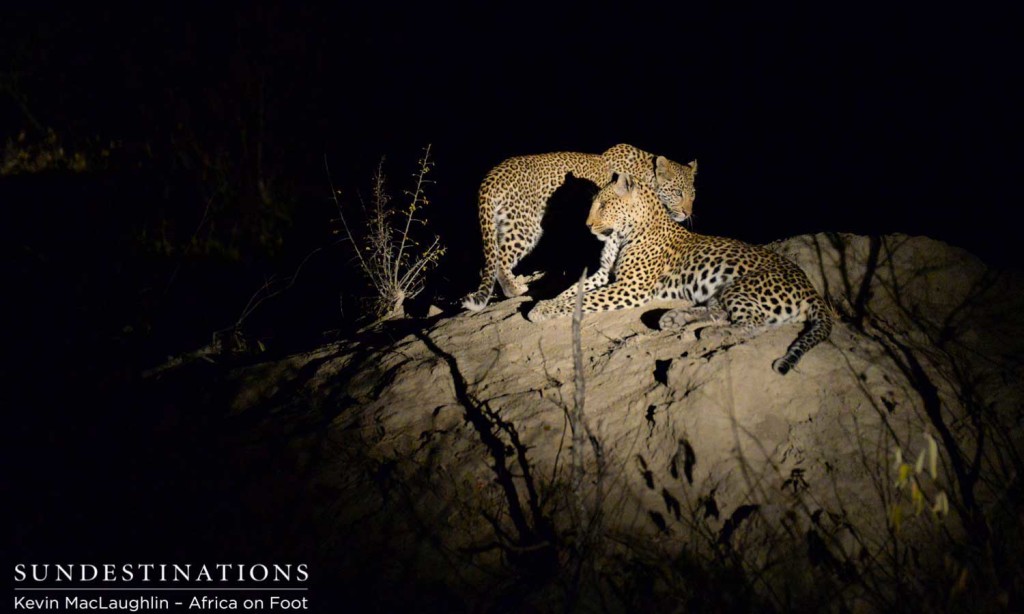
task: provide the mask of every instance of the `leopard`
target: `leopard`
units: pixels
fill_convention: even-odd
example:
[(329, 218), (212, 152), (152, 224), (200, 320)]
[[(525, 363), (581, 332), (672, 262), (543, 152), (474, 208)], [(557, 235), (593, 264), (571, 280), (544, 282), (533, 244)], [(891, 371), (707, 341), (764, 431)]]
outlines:
[(478, 289), (463, 299), (462, 306), (472, 311), (480, 311), (490, 302), (496, 281), (507, 298), (524, 295), (538, 275), (528, 276), (513, 275), (512, 269), (537, 246), (542, 234), (542, 221), (550, 198), (569, 176), (593, 182), (599, 188), (609, 184), (617, 174), (626, 175), (652, 188), (673, 219), (680, 223), (691, 217), (695, 198), (694, 180), (697, 168), (696, 159), (685, 165), (647, 152), (628, 144), (618, 144), (599, 154), (560, 152), (513, 157), (506, 159), (488, 172), (479, 189), (479, 218), (484, 250), (485, 263)]
[[(606, 242), (602, 260), (611, 260), (610, 279), (583, 280), (582, 311), (588, 313), (639, 307), (655, 299), (679, 300), (683, 305), (661, 315), (657, 327), (663, 331), (708, 325), (740, 327), (754, 334), (768, 327), (799, 321), (805, 325), (783, 355), (772, 363), (773, 371), (785, 376), (811, 348), (828, 339), (833, 327), (833, 313), (799, 265), (772, 250), (731, 238), (698, 234), (673, 221), (652, 189), (622, 176), (596, 194), (586, 223), (591, 232)], [(573, 313), (579, 282), (553, 299), (538, 301), (526, 316), (535, 323)]]

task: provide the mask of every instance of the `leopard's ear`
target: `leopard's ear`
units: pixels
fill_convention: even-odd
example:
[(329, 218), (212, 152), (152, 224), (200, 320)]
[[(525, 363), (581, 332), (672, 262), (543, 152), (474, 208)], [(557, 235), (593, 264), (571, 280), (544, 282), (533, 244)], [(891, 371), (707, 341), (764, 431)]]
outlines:
[(689, 163), (688, 166), (690, 167), (691, 171), (692, 174), (695, 175), (697, 171), (697, 160), (695, 159)]
[(633, 182), (629, 175), (623, 173), (619, 173), (615, 185), (615, 191), (618, 196), (622, 197), (627, 195), (633, 188)]
[(662, 156), (657, 156), (655, 163), (655, 175), (656, 179), (659, 183), (663, 183), (669, 181), (676, 176), (677, 170), (673, 167), (677, 166), (672, 161)]

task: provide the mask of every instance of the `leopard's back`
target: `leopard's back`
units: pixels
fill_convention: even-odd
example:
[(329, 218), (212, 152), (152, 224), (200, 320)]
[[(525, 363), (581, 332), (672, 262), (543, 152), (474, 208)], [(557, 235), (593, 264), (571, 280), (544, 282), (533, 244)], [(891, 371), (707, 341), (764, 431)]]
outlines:
[(600, 155), (571, 152), (555, 152), (546, 154), (519, 156), (506, 159), (488, 172), (479, 189), (479, 201), (482, 213), (487, 209), (506, 212), (511, 216), (522, 218), (532, 218), (543, 215), (548, 200), (564, 182), (567, 174), (572, 173), (575, 177), (592, 181), (600, 186), (610, 181), (611, 173), (606, 162)]

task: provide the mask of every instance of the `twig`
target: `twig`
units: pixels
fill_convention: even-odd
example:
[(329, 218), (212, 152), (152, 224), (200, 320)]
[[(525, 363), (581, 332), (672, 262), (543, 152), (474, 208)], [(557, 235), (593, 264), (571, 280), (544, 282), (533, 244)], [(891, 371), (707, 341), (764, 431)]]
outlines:
[(577, 511), (579, 515), (579, 522), (584, 522), (584, 512), (582, 498), (580, 493), (583, 476), (583, 450), (584, 438), (583, 417), (585, 397), (585, 380), (583, 374), (583, 367), (581, 343), (581, 331), (583, 284), (586, 277), (585, 269), (577, 292), (575, 307), (572, 318), (572, 334), (575, 390), (574, 395), (574, 407), (570, 414), (570, 425), (573, 443), (571, 459), (572, 467), (571, 487), (576, 496)]
[[(270, 279), (258, 290), (251, 296), (249, 301), (234, 324), (234, 328), (240, 327), (245, 320), (264, 302), (280, 294), (289, 289), (295, 284), (302, 269), (312, 256), (321, 251), (322, 248), (315, 248), (307, 254), (298, 266), (293, 274), (288, 278), (287, 284), (283, 287), (270, 293), (269, 289), (274, 280)], [(256, 299), (264, 289), (268, 292), (257, 300)]]
[(412, 200), (406, 220), (405, 228), (403, 230), (399, 247), (397, 253), (396, 262), (397, 266), (394, 267), (395, 280), (396, 286), (398, 283), (398, 270), (401, 264), (405, 246), (416, 206), (422, 194), (422, 187), (424, 183), (426, 173), (430, 170), (429, 159), (431, 146), (429, 143), (425, 149), (423, 158), (419, 161), (420, 167), (416, 177), (416, 186), (412, 196)]
[(196, 240), (200, 231), (206, 223), (213, 200), (220, 193), (221, 189), (218, 189), (208, 198), (201, 219), (190, 238), (184, 249), (179, 257), (174, 269), (165, 287), (163, 294), (165, 298), (179, 273), (185, 258), (188, 254)]
[(368, 274), (370, 270), (358, 248), (358, 244), (352, 234), (349, 226), (344, 216), (343, 209), (337, 197), (338, 192), (335, 187), (332, 181), (326, 153), (324, 159), (325, 170), (327, 174), (328, 181), (331, 188), (332, 199), (338, 210), (340, 220), (348, 238), (354, 247), (354, 250), (362, 268)]

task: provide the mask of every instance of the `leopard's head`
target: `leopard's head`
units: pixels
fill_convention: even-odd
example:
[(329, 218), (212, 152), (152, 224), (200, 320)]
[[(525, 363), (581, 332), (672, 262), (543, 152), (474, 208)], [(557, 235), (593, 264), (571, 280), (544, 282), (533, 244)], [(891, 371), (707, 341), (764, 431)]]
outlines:
[(677, 222), (682, 222), (692, 215), (693, 205), (695, 198), (695, 177), (697, 169), (696, 159), (686, 165), (676, 163), (662, 156), (658, 156), (655, 163), (655, 191), (658, 198), (668, 211), (673, 220)]
[(587, 219), (587, 224), (590, 229), (599, 239), (607, 241), (614, 237), (620, 239), (630, 236), (638, 224), (642, 224), (645, 216), (650, 214), (648, 205), (653, 204), (656, 209), (662, 208), (661, 203), (656, 200), (653, 193), (648, 189), (641, 190), (628, 175), (620, 174), (617, 179), (600, 190), (593, 200), (591, 209)]

